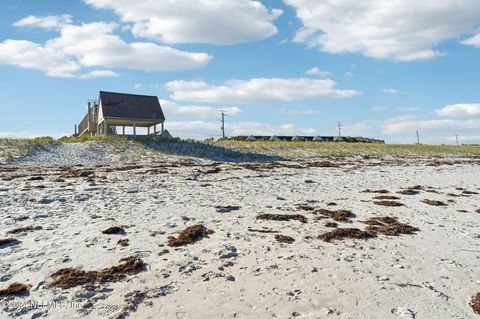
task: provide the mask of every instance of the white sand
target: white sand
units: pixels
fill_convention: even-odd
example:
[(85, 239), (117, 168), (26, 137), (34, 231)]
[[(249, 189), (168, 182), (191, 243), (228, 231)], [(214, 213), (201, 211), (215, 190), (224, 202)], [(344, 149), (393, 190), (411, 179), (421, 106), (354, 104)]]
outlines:
[[(257, 171), (246, 168), (243, 164), (221, 164), (219, 173), (203, 174), (214, 166), (190, 166), (168, 167), (180, 160), (172, 156), (169, 162), (161, 161), (133, 170), (107, 172), (105, 167), (95, 167), (95, 185), (91, 186), (85, 177), (65, 178), (65, 182), (53, 181), (66, 173), (54, 168), (24, 166), (13, 172), (0, 172), (0, 218), (2, 222), (0, 237), (16, 237), (21, 243), (0, 249), (0, 289), (16, 281), (31, 285), (29, 295), (3, 301), (1, 318), (116, 318), (126, 304), (126, 295), (137, 290), (145, 293), (145, 299), (129, 311), (130, 318), (475, 318), (469, 302), (480, 289), (480, 232), (479, 195), (452, 197), (446, 193), (462, 194), (457, 188), (480, 192), (480, 165), (476, 164), (425, 166), (431, 160), (416, 160), (372, 166), (383, 161), (354, 159), (339, 161), (341, 168), (276, 168)], [(339, 227), (366, 228), (360, 221), (373, 216), (391, 216), (420, 229), (416, 234), (388, 237), (383, 235), (367, 240), (346, 240), (327, 243), (315, 237), (333, 229), (323, 226), (327, 220), (314, 221), (314, 214), (296, 208), (296, 204), (306, 204), (320, 208), (349, 209), (358, 216), (350, 223), (339, 223)], [(69, 289), (54, 288), (50, 275), (61, 268), (76, 267), (85, 270), (97, 270), (115, 265), (122, 257), (139, 256), (147, 265), (146, 270), (118, 282), (101, 284), (93, 290), (80, 286)], [(200, 222), (216, 233), (191, 245), (175, 248), (166, 246), (167, 237)], [(360, 192), (366, 189), (388, 189), (406, 207), (384, 207), (373, 204), (372, 197), (380, 195)], [(309, 223), (272, 221), (257, 221), (255, 217), (261, 213), (303, 214)], [(67, 302), (66, 308), (43, 308), (13, 307), (11, 302), (20, 300), (38, 302)], [(251, 232), (247, 228), (261, 229), (263, 226), (295, 238), (293, 245), (275, 242), (274, 235)], [(422, 192), (412, 196), (395, 194), (399, 189), (416, 185), (431, 187), (439, 193)], [(43, 229), (16, 235), (6, 235), (7, 231), (23, 226), (42, 226)], [(104, 235), (101, 230), (118, 225), (125, 226), (126, 235)], [(216, 212), (215, 205), (239, 205), (241, 210), (222, 213)], [(447, 202), (447, 207), (435, 207), (421, 203), (422, 198)], [(117, 246), (117, 239), (128, 238), (130, 246)], [(18, 174), (28, 175), (10, 181), (1, 179)], [(44, 180), (29, 181), (29, 177), (43, 175)], [(71, 309), (69, 302), (74, 302), (82, 309)], [(14, 220), (20, 216), (29, 216), (25, 221)], [(152, 237), (153, 230), (166, 232)], [(26, 185), (47, 187), (25, 189)], [(219, 268), (231, 260), (232, 266)], [(326, 206), (333, 201), (339, 206)], [(170, 252), (160, 255), (166, 247)], [(157, 171), (148, 171), (157, 165)], [(302, 165), (306, 162), (289, 162)]]

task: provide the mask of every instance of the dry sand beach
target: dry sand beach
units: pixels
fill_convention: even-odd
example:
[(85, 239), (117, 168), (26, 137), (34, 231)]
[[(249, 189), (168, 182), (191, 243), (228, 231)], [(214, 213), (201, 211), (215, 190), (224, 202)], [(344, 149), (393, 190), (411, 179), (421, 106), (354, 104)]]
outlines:
[(234, 161), (224, 161), (207, 156), (195, 158), (149, 150), (132, 159), (127, 152), (112, 152), (106, 145), (78, 143), (53, 145), (4, 162), (0, 167), (0, 282), (1, 318), (12, 318), (476, 318), (480, 309), (480, 300), (473, 300), (480, 291), (480, 227), (480, 161), (479, 157), (383, 156), (315, 157), (290, 159), (237, 154)]

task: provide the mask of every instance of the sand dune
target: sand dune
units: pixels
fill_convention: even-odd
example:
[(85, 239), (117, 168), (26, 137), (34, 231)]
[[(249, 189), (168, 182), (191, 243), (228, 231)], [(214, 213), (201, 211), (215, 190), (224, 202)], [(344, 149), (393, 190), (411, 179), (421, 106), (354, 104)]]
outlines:
[[(0, 239), (0, 289), (7, 289), (12, 283), (28, 284), (28, 292), (9, 293), (2, 297), (2, 317), (26, 318), (254, 318), (471, 318), (476, 316), (469, 303), (480, 290), (478, 263), (480, 256), (479, 237), (480, 163), (470, 159), (418, 159), (374, 158), (314, 159), (277, 162), (225, 163), (174, 156), (162, 156), (129, 163), (113, 158), (106, 162), (59, 161), (47, 166), (50, 160), (28, 159), (0, 167), (0, 217), (2, 221)], [(55, 302), (55, 307), (19, 307), (19, 301), (40, 303)], [(382, 199), (377, 196), (394, 196), (399, 199)], [(384, 204), (378, 205), (379, 200), (402, 204)], [(437, 201), (445, 204), (432, 206)]]

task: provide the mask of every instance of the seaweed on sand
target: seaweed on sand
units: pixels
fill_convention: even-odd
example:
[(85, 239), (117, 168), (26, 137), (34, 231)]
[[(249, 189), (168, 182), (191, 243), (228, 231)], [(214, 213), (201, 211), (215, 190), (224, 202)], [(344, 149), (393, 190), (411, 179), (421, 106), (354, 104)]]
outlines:
[(269, 229), (256, 229), (248, 228), (248, 231), (252, 232), (265, 233), (278, 233), (278, 231)]
[(447, 204), (441, 201), (425, 199), (420, 202), (422, 202), (429, 205), (434, 206), (448, 206)]
[(370, 193), (385, 194), (389, 193), (389, 191), (384, 189), (375, 190), (367, 189), (365, 190), (363, 190), (362, 193)]
[(374, 201), (373, 203), (380, 206), (395, 207), (405, 206), (404, 204), (396, 201), (388, 201), (384, 200), (382, 201)]
[(147, 293), (136, 290), (130, 293), (129, 293), (125, 296), (125, 300), (126, 304), (122, 309), (122, 311), (114, 318), (117, 319), (123, 319), (127, 318), (130, 314), (131, 312), (135, 312), (138, 308), (141, 303), (144, 302), (147, 297)]
[(91, 170), (78, 170), (74, 169), (69, 171), (70, 175), (66, 177), (89, 177), (89, 176), (94, 174), (95, 173)]
[(125, 247), (129, 245), (129, 239), (125, 238), (126, 239), (119, 239), (117, 242), (118, 245), (123, 246)]
[(28, 179), (30, 181), (37, 181), (44, 180), (44, 177), (40, 176), (33, 176)]
[(103, 234), (125, 234), (125, 230), (121, 227), (117, 226), (112, 226), (102, 231)]
[(333, 228), (337, 228), (338, 226), (338, 224), (334, 222), (327, 222), (326, 224), (325, 222), (325, 227)]
[(373, 199), (378, 200), (400, 200), (400, 198), (396, 196), (383, 195), (381, 196), (377, 196), (373, 197)]
[(295, 239), (289, 236), (277, 234), (276, 236), (275, 234), (275, 238), (278, 242), (282, 243), (286, 243), (290, 244), (294, 242), (295, 240)]
[(476, 296), (473, 297), (470, 303), (470, 305), (475, 313), (480, 314), (480, 293), (477, 293)]
[(405, 195), (418, 195), (420, 192), (415, 188), (416, 189), (412, 188), (408, 188), (410, 189), (406, 189), (398, 191), (397, 192), (398, 194)]
[(338, 222), (351, 222), (350, 218), (354, 218), (356, 216), (351, 211), (345, 210), (338, 210), (334, 211), (325, 209), (321, 209), (316, 212), (322, 215), (327, 216)]
[(60, 288), (66, 289), (82, 285), (99, 283), (114, 282), (124, 279), (127, 275), (131, 275), (139, 273), (144, 268), (145, 264), (140, 258), (131, 256), (126, 258), (121, 259), (118, 265), (107, 268), (97, 271), (86, 271), (73, 268), (64, 268), (57, 271), (51, 275), (53, 281), (53, 285)]
[(301, 222), (302, 223), (307, 223), (307, 219), (305, 216), (297, 214), (287, 215), (289, 214), (261, 214), (256, 217), (257, 220), (266, 220), (281, 221), (285, 221), (296, 220)]
[(37, 227), (30, 226), (26, 226), (28, 227), (23, 227), (17, 228), (7, 232), (7, 234), (15, 234), (27, 232), (38, 230), (41, 230), (42, 228), (42, 226), (35, 226)]
[(308, 205), (304, 204), (297, 204), (296, 207), (298, 210), (309, 211), (314, 211), (316, 208), (313, 206)]
[(317, 237), (323, 241), (330, 242), (334, 240), (342, 240), (347, 238), (356, 239), (367, 239), (372, 238), (377, 236), (373, 233), (372, 233), (355, 228), (339, 228), (320, 235)]
[(410, 225), (398, 222), (396, 218), (392, 217), (373, 217), (362, 222), (368, 225), (365, 230), (368, 232), (377, 234), (379, 233), (388, 236), (396, 236), (400, 234), (411, 234), (419, 230), (418, 228)]
[(16, 282), (9, 285), (7, 288), (3, 289), (0, 290), (0, 297), (11, 296), (20, 295), (25, 293), (28, 292), (29, 288), (29, 286), (28, 285)]
[(190, 226), (185, 229), (181, 232), (177, 238), (170, 236), (168, 238), (168, 243), (167, 241), (168, 246), (175, 247), (182, 246), (194, 243), (194, 242), (198, 241), (204, 237), (209, 237), (207, 236), (214, 233), (214, 230), (209, 230), (204, 226), (200, 224)]

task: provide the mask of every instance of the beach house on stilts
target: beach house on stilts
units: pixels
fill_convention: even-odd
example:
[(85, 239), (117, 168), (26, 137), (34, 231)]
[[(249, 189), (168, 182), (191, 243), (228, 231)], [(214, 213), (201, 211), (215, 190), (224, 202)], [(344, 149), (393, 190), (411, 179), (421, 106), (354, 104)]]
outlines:
[(81, 136), (85, 134), (94, 135), (107, 135), (111, 134), (126, 135), (125, 128), (130, 128), (130, 135), (136, 136), (138, 127), (147, 128), (147, 135), (170, 137), (170, 135), (164, 128), (165, 118), (161, 106), (157, 97), (153, 96), (119, 93), (100, 91), (99, 97), (98, 101), (88, 103), (87, 113), (79, 125), (75, 125), (75, 136)]

